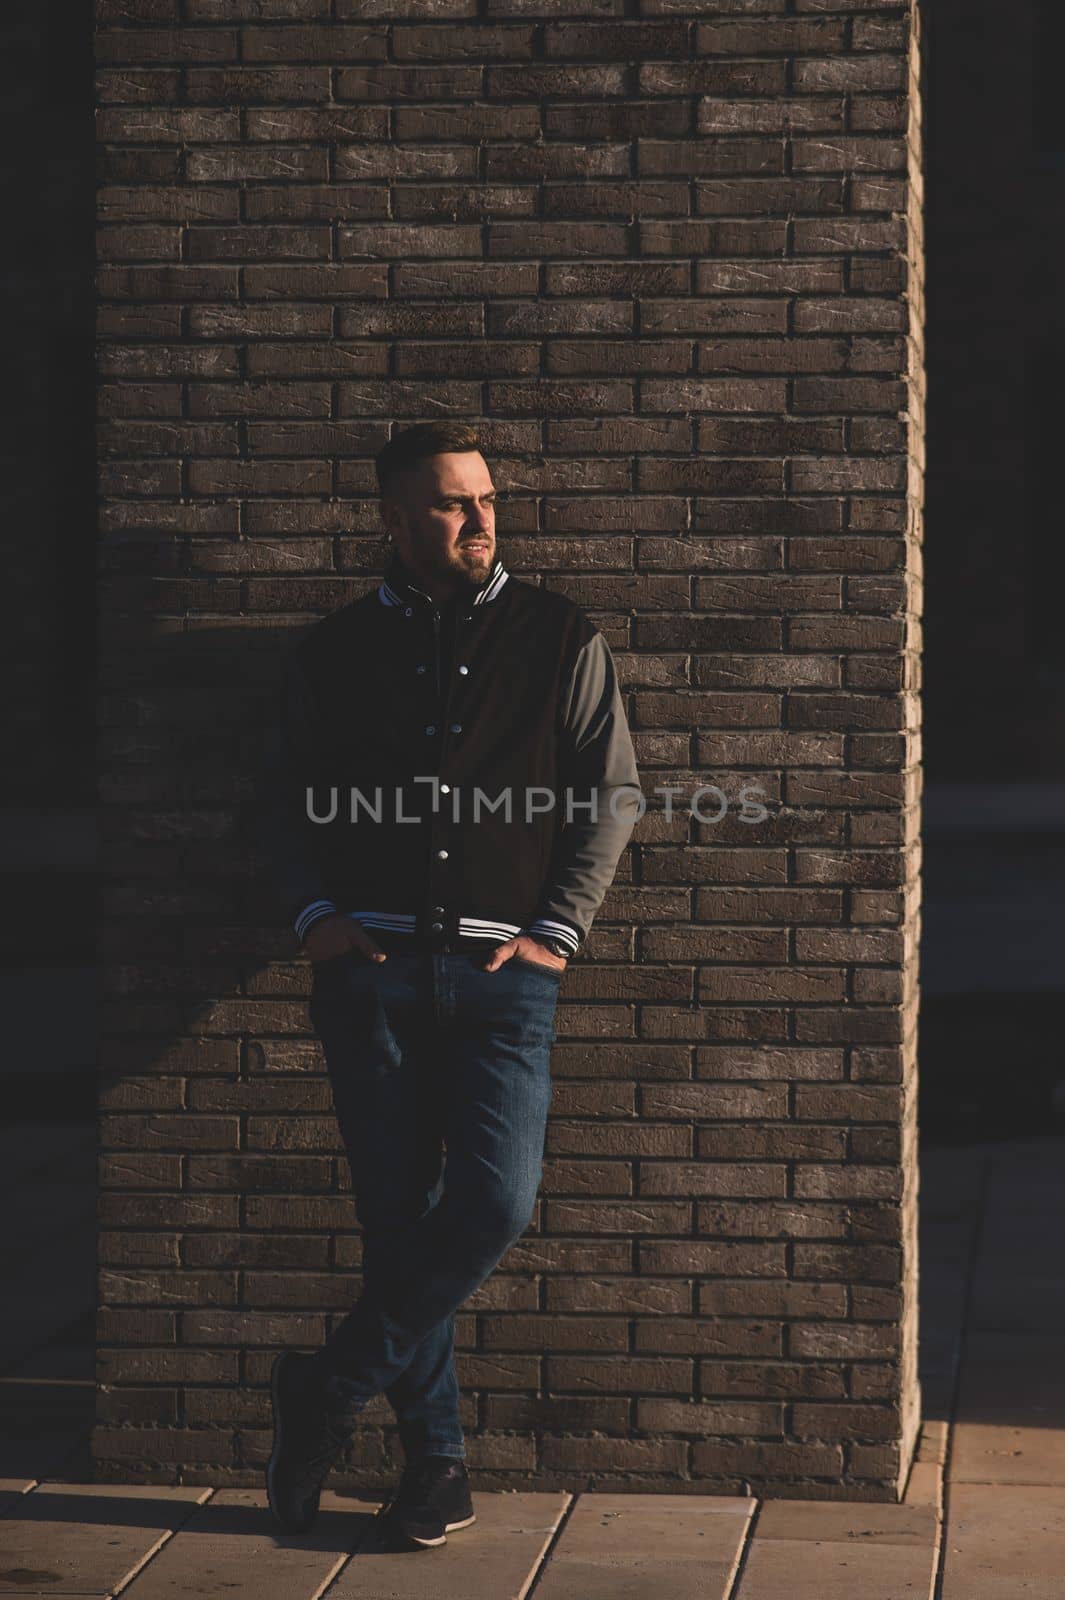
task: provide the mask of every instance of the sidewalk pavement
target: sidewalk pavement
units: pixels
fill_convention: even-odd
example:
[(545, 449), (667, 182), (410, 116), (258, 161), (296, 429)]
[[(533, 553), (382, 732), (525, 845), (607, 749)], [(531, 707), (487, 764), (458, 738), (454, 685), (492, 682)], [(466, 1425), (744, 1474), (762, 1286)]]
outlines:
[(695, 1495), (473, 1492), (477, 1521), (438, 1550), (395, 1555), (374, 1549), (372, 1516), (378, 1501), (326, 1492), (316, 1531), (306, 1539), (275, 1535), (261, 1490), (92, 1484), (87, 1439), (92, 1407), (92, 1126), (52, 1124), (0, 1136), (0, 1171), (20, 1221), (3, 1246), (7, 1301), (0, 1320), (0, 1595), (88, 1600), (171, 1600), (178, 1596), (257, 1600), (678, 1600), (1065, 1600), (1065, 1378), (1061, 1358), (1065, 1319), (1065, 1139), (1028, 1139), (922, 1152), (921, 1244), (923, 1430), (902, 1505)]

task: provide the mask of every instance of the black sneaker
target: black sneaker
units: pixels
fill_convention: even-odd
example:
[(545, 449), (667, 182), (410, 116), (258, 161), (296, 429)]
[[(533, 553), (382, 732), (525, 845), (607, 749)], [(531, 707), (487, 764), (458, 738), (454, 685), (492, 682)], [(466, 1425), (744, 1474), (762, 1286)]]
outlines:
[(445, 1545), (447, 1533), (471, 1525), (475, 1519), (467, 1472), (463, 1460), (457, 1457), (428, 1455), (406, 1464), (397, 1492), (378, 1510), (377, 1517), (382, 1534), (389, 1539), (422, 1547)]
[(311, 1356), (292, 1351), (282, 1351), (275, 1360), (271, 1373), (274, 1431), (273, 1448), (265, 1474), (269, 1506), (284, 1531), (302, 1534), (310, 1529), (318, 1512), (322, 1483), (351, 1435), (353, 1423), (341, 1417), (327, 1402)]

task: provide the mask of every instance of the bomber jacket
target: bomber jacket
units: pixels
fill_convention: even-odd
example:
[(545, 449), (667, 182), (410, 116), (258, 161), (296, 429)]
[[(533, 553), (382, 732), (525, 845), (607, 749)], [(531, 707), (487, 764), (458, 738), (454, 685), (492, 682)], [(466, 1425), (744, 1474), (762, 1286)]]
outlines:
[(642, 807), (639, 777), (610, 648), (581, 606), (558, 592), (541, 589), (507, 572), (498, 556), (484, 585), (439, 603), (420, 589), (396, 552), (380, 585), (316, 622), (288, 651), (271, 751), (263, 769), (258, 834), (280, 900), (301, 944), (317, 921), (340, 910), (367, 928), (411, 935), (412, 947), (438, 950), (505, 941), (522, 932), (554, 936), (573, 954), (586, 938)]

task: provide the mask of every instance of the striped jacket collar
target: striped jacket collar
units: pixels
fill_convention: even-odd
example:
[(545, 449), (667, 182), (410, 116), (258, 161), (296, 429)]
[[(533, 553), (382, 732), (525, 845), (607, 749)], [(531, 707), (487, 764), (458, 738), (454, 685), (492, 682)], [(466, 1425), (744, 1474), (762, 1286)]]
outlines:
[[(379, 584), (378, 595), (382, 603), (388, 605), (406, 605), (412, 600), (433, 604), (431, 597), (413, 582), (398, 553), (393, 552), (383, 581)], [(486, 582), (473, 594), (472, 604), (481, 605), (494, 600), (502, 590), (509, 576), (497, 554)]]

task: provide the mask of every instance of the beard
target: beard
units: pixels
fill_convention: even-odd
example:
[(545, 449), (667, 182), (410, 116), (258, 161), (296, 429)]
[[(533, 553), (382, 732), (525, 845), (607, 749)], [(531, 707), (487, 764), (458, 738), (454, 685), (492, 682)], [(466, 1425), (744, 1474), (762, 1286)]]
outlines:
[(479, 589), (488, 578), (496, 557), (496, 547), (493, 539), (484, 555), (473, 556), (464, 552), (464, 544), (474, 541), (460, 541), (456, 549), (451, 553), (434, 550), (425, 554), (441, 579), (449, 579), (471, 590)]

